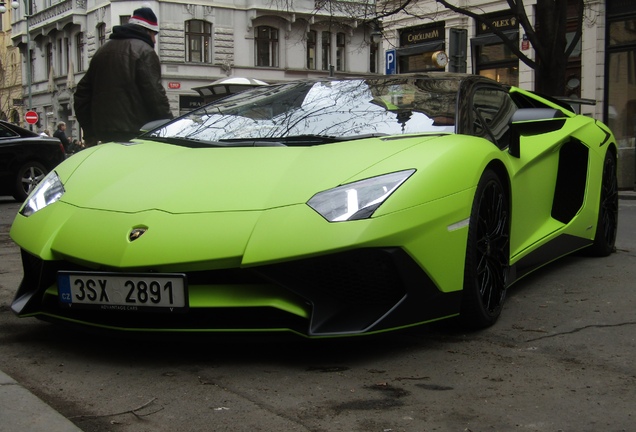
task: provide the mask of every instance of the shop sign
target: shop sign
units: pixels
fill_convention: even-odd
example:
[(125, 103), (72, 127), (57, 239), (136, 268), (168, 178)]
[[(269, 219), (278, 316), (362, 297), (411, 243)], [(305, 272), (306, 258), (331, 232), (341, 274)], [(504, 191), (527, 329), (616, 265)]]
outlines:
[(479, 22), (478, 30), (477, 33), (479, 34), (492, 33), (493, 28), (501, 31), (510, 30), (519, 30), (519, 22), (517, 17), (508, 13), (504, 14), (499, 13), (487, 16), (483, 18), (491, 24), (491, 28), (485, 22)]
[(179, 100), (179, 106), (180, 110), (189, 111), (203, 106), (204, 102), (203, 98), (199, 96), (180, 95)]
[(402, 31), (400, 35), (400, 46), (405, 46), (419, 44), (426, 42), (445, 39), (445, 23), (441, 22), (433, 25), (413, 27), (414, 28), (408, 28)]

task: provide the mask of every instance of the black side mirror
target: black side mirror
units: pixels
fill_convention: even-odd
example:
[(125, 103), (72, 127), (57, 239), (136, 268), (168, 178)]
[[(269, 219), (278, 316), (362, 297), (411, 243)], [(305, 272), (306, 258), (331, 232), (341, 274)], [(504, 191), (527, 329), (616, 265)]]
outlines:
[(147, 123), (143, 125), (140, 129), (140, 135), (146, 133), (150, 131), (158, 128), (164, 124), (172, 120), (170, 119), (162, 119), (158, 120), (155, 120)]

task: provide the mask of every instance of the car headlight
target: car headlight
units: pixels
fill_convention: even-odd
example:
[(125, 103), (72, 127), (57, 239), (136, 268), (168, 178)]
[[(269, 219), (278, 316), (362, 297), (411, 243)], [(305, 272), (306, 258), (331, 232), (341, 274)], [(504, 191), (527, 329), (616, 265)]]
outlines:
[(375, 177), (344, 185), (325, 191), (317, 193), (306, 203), (313, 209), (330, 222), (358, 220), (369, 218), (380, 205), (403, 183), (416, 171), (412, 169)]
[(65, 191), (62, 183), (55, 171), (51, 171), (35, 188), (27, 198), (19, 212), (19, 213), (27, 217), (49, 205), (59, 200)]

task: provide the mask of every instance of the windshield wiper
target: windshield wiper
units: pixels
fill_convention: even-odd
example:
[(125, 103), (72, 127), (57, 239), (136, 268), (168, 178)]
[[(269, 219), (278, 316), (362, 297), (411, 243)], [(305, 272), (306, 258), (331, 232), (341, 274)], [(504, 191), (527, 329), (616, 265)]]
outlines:
[(366, 134), (351, 136), (333, 136), (313, 134), (298, 135), (273, 138), (272, 139), (279, 141), (288, 146), (309, 146), (334, 143), (346, 141), (350, 141), (362, 139), (386, 136), (388, 134), (378, 133), (369, 133), (371, 134)]
[(166, 137), (144, 136), (139, 138), (194, 148), (211, 147), (275, 147), (298, 146), (310, 146), (356, 140), (369, 138), (382, 137), (388, 135), (381, 133), (371, 133), (361, 135), (340, 137), (311, 134), (282, 137), (245, 139), (247, 138), (237, 138), (221, 139), (217, 141), (205, 141), (191, 138), (179, 137)]
[(331, 136), (316, 135), (306, 134), (308, 135), (287, 136), (281, 137), (263, 138), (247, 139), (243, 138), (225, 139), (219, 141), (223, 143), (229, 143), (233, 146), (253, 146), (257, 147), (272, 146), (309, 146), (332, 143), (341, 141), (343, 139)]
[(216, 147), (224, 147), (222, 144), (214, 142), (200, 140), (191, 138), (179, 137), (172, 136), (170, 137), (144, 136), (140, 137), (140, 139), (165, 143), (177, 145), (185, 147), (193, 148)]
[(219, 140), (218, 147), (285, 147), (285, 145), (280, 138), (257, 138), (253, 139), (237, 138), (231, 139), (223, 139)]

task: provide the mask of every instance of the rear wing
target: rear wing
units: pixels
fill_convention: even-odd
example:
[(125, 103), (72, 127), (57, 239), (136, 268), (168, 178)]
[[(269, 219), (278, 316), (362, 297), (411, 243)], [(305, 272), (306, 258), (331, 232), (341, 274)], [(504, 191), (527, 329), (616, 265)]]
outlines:
[(567, 104), (570, 110), (580, 115), (580, 105), (589, 105), (593, 106), (596, 105), (597, 101), (593, 99), (580, 98), (572, 97), (564, 97), (558, 96), (560, 97), (552, 97), (555, 99), (561, 104)]

